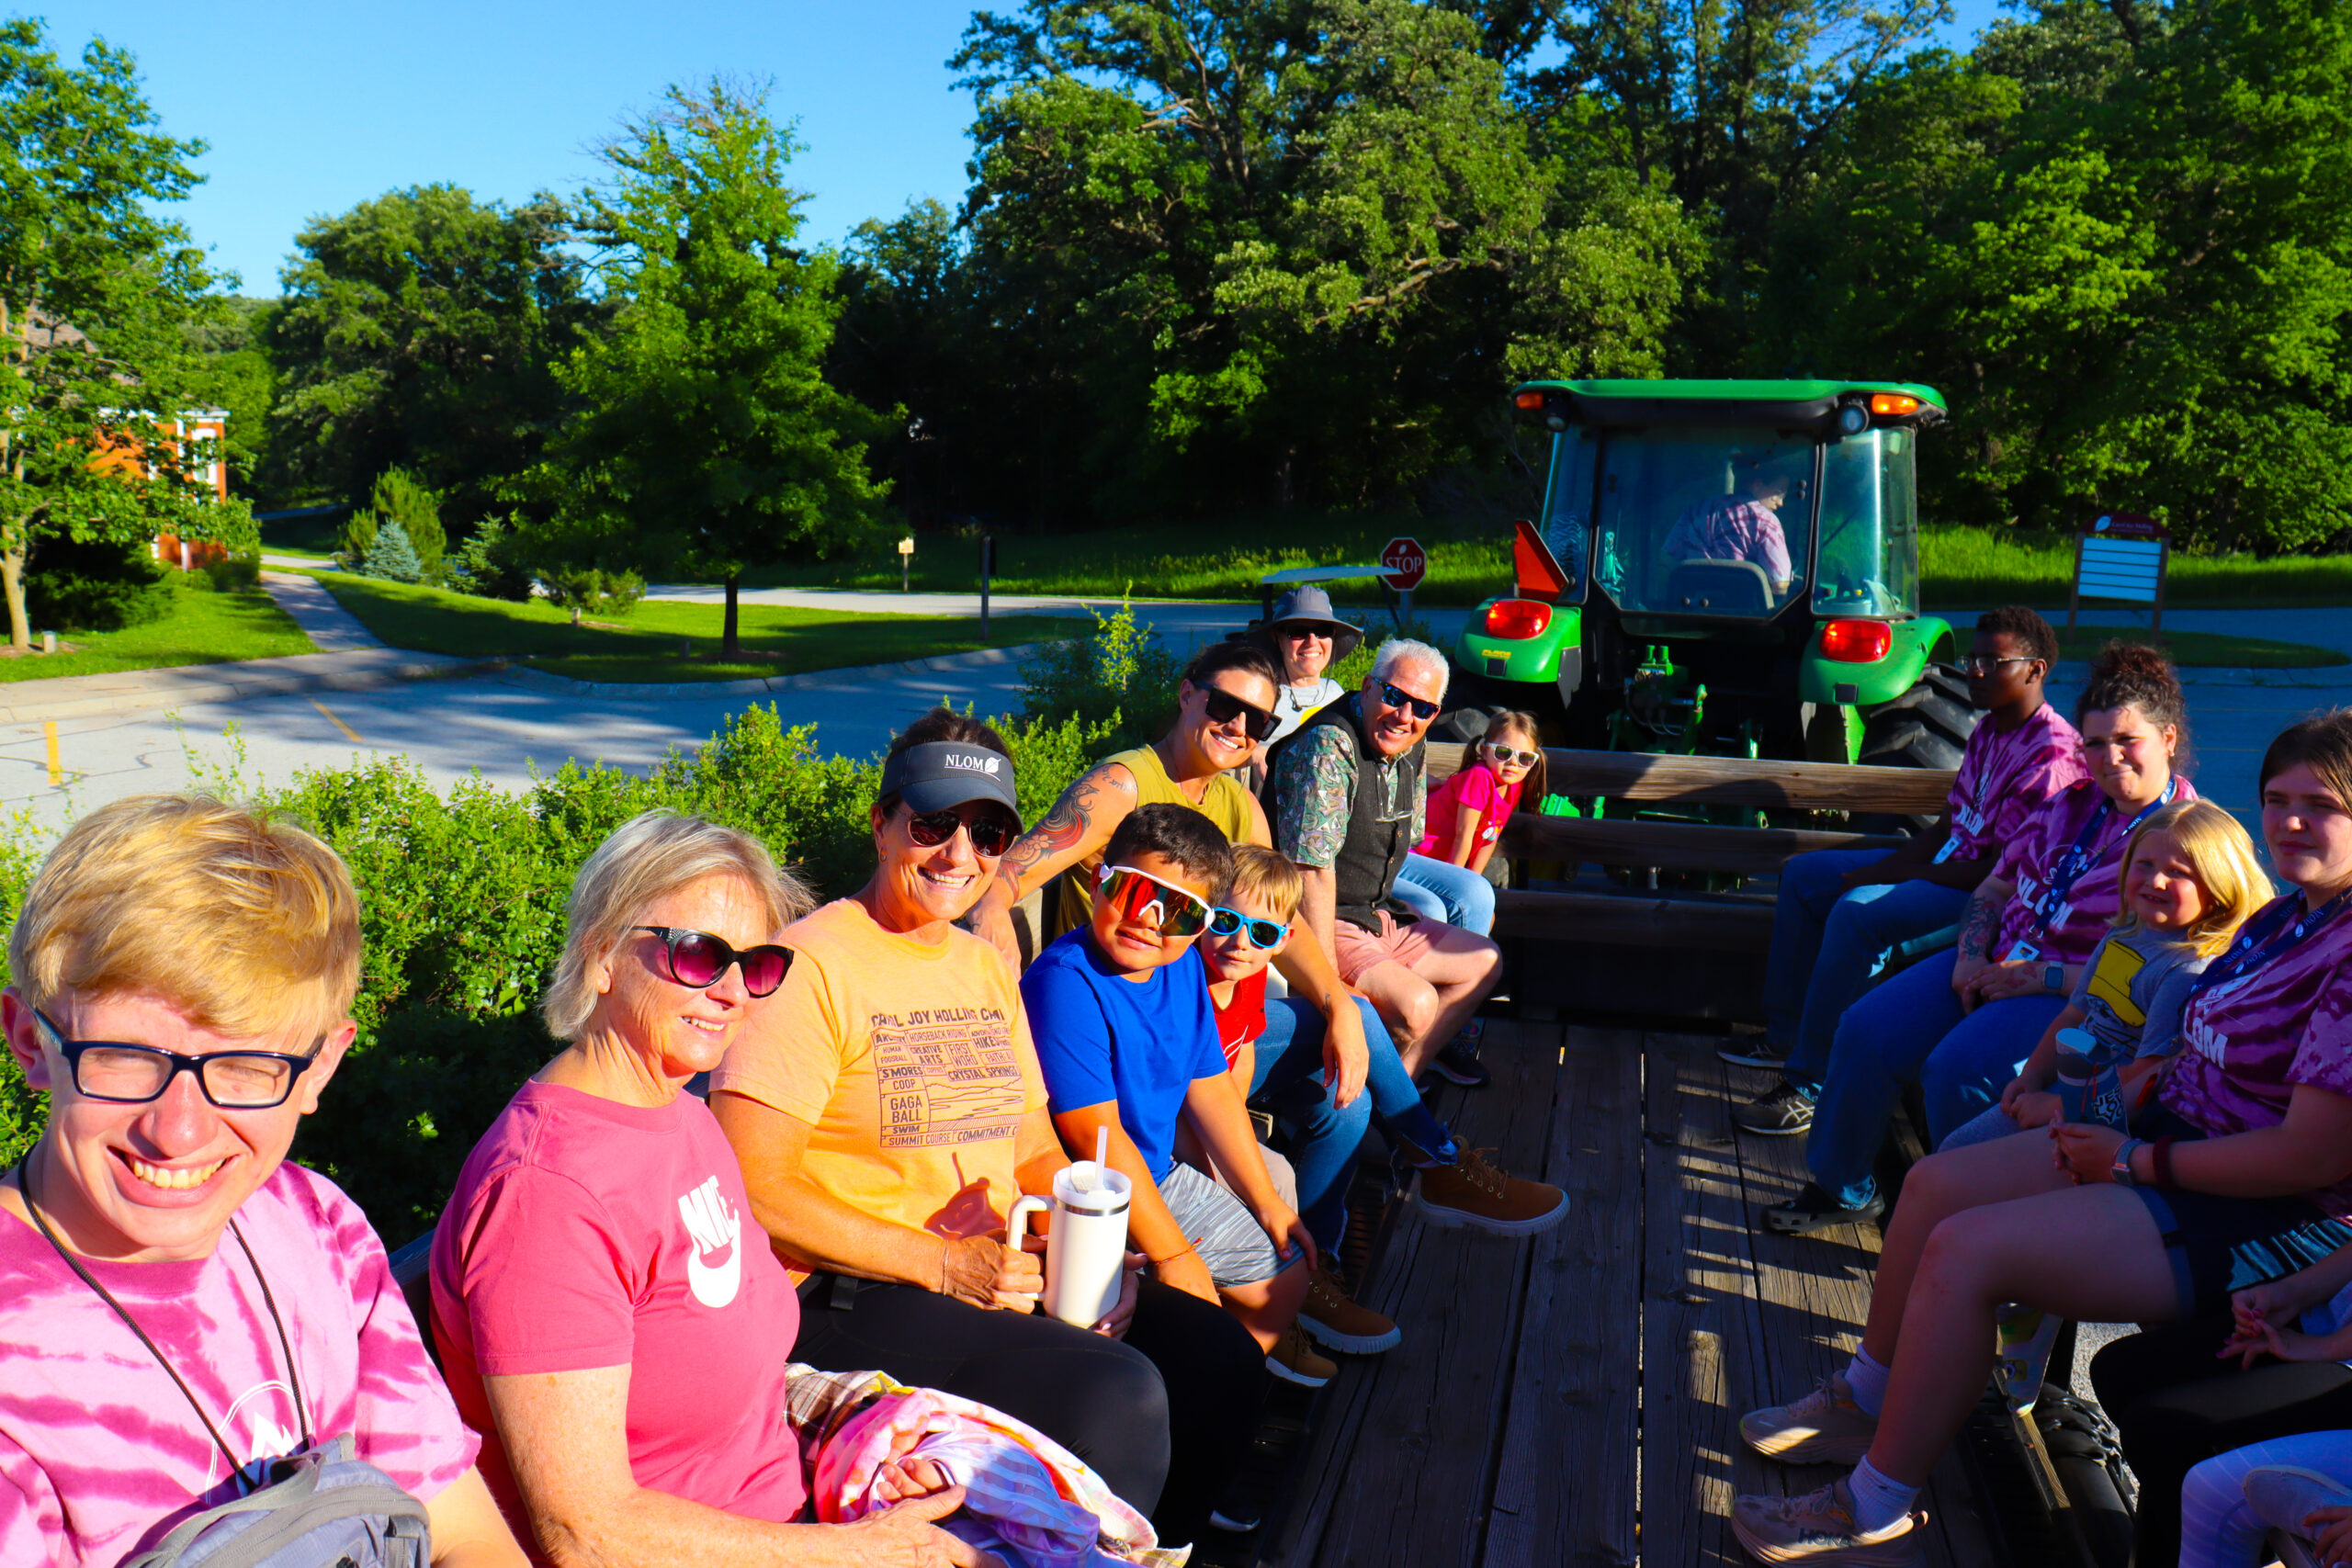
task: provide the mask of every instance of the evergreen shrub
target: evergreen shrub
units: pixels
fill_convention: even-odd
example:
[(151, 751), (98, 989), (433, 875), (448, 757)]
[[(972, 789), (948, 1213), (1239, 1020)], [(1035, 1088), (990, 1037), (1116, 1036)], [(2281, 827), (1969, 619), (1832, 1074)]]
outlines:
[(403, 527), (397, 522), (386, 520), (380, 523), (374, 532), (359, 565), (359, 571), (366, 576), (406, 583), (420, 582), (424, 574), (420, 560)]
[(41, 543), (24, 582), (30, 626), (38, 629), (96, 632), (117, 631), (161, 620), (171, 613), (174, 603), (174, 570), (154, 559), (148, 543), (79, 542), (60, 536)]

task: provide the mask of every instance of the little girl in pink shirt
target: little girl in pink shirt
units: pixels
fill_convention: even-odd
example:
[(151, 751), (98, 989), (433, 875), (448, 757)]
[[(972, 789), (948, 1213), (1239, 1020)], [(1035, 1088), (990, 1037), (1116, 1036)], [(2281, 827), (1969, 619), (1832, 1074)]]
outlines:
[(1485, 873), (1503, 829), (1524, 793), (1540, 803), (1544, 794), (1544, 756), (1533, 716), (1514, 710), (1497, 716), (1459, 771), (1429, 793), (1425, 833), (1400, 870), (1394, 891), (1424, 917), (1487, 935), (1493, 923), (1494, 890)]

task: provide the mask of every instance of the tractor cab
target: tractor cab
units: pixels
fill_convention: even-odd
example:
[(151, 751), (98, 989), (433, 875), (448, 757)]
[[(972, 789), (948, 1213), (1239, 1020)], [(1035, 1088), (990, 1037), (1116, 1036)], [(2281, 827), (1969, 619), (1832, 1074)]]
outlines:
[(1862, 714), (1911, 690), (1951, 631), (1918, 610), (1917, 441), (1945, 412), (1933, 389), (1906, 384), (1817, 381), (1533, 381), (1514, 392), (1515, 409), (1549, 433), (1550, 460), (1541, 516), (1515, 526), (1513, 592), (1488, 601), (1470, 616), (1454, 657), (1480, 701), (1555, 708), (1576, 744), (1709, 749), (1735, 730), (1740, 751), (1850, 760), (1862, 744)]

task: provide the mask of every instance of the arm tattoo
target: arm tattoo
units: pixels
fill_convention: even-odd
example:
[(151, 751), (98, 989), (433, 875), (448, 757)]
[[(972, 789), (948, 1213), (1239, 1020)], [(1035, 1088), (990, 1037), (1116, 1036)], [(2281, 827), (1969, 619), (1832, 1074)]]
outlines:
[(1982, 886), (1976, 892), (1972, 893), (1963, 913), (1958, 945), (1960, 955), (1966, 958), (1983, 958), (1986, 955), (1999, 927), (2000, 904), (1985, 896)]
[[(1080, 851), (1094, 829), (1097, 812), (1122, 816), (1132, 804), (1133, 789), (1122, 789), (1110, 779), (1104, 767), (1099, 766), (1080, 776), (1063, 793), (1047, 813), (1006, 852), (999, 874), (1017, 894), (1026, 892), (1030, 871), (1043, 863)], [(1130, 797), (1124, 807), (1117, 797), (1123, 795)]]

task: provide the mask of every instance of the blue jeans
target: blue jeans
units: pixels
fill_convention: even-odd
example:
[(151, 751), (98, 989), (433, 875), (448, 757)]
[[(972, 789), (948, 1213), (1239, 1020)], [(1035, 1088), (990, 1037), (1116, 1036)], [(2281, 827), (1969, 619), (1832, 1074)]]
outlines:
[(1896, 945), (1956, 923), (1966, 905), (1967, 893), (1918, 880), (1845, 889), (1841, 878), (1849, 870), (1882, 860), (1891, 851), (1832, 851), (1813, 852), (1792, 859), (1781, 873), (1764, 998), (1768, 1039), (1790, 1052), (1784, 1076), (1800, 1089), (1815, 1096), (1826, 1075), (1838, 1025)]
[(1496, 897), (1494, 886), (1483, 874), (1431, 857), (1409, 852), (1392, 887), (1393, 896), (1411, 906), (1424, 919), (1436, 920), (1484, 936), (1492, 934)]
[(2012, 1078), (2067, 998), (2038, 996), (1986, 1003), (1965, 1014), (1951, 984), (1956, 955), (1941, 953), (1887, 979), (1849, 1010), (1838, 1026), (1827, 1073), (1808, 1139), (1807, 1166), (1816, 1184), (1848, 1208), (1861, 1207), (1875, 1195), (1871, 1167), (1905, 1085), (1920, 1077), (1932, 1059), (1944, 1064), (1925, 1081), (1929, 1146), (1997, 1100), (2000, 1089)]
[[(1391, 1036), (1367, 999), (1355, 999), (1370, 1055), (1365, 1091), (1347, 1109), (1337, 1108), (1328, 1087), (1293, 1156), (1303, 1217), (1320, 1248), (1337, 1247), (1344, 1231), (1346, 1193), (1352, 1163), (1369, 1120), (1376, 1114), (1389, 1134), (1408, 1139), (1434, 1159), (1452, 1159), (1456, 1146), (1444, 1126), (1429, 1111), (1401, 1062)], [(1257, 1071), (1250, 1094), (1301, 1082), (1321, 1073), (1326, 1021), (1321, 1013), (1303, 999), (1288, 998), (1266, 1003), (1266, 1029), (1255, 1043)]]

